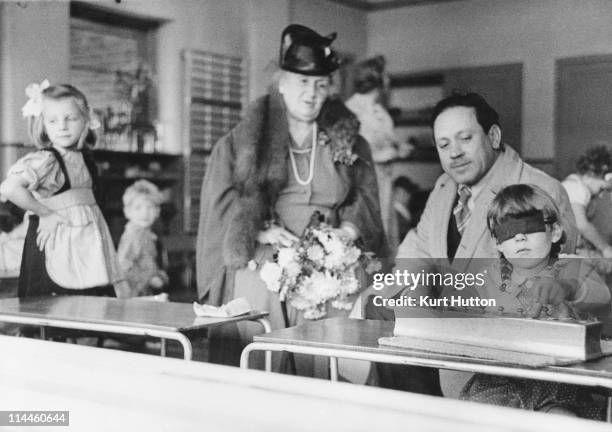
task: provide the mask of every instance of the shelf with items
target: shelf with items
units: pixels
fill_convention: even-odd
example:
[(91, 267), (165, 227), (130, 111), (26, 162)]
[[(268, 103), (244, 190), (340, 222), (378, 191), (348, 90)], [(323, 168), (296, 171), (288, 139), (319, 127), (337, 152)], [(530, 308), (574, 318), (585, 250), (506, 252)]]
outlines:
[(438, 160), (437, 153), (431, 136), (430, 121), (434, 105), (443, 97), (445, 77), (440, 71), (430, 73), (400, 74), (391, 75), (388, 98), (389, 111), (394, 121), (395, 127), (395, 132), (400, 144), (410, 149), (410, 153), (398, 159), (406, 160), (429, 161), (433, 162)]
[(474, 92), (482, 96), (498, 113), (502, 121), (503, 137), (504, 141), (521, 151), (522, 123), (523, 65), (519, 63), (502, 64), (450, 68), (434, 70), (391, 74), (388, 98), (389, 110), (395, 114), (394, 119), (398, 128), (420, 127), (429, 127), (432, 110), (436, 103), (453, 92)]

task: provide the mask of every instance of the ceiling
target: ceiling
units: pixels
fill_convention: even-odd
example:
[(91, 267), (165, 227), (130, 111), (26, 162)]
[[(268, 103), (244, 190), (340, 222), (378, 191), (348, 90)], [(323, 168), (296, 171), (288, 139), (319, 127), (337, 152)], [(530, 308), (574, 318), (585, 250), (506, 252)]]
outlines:
[(459, 1), (457, 0), (328, 0), (330, 1), (365, 11), (372, 11), (418, 5), (442, 3), (453, 1)]

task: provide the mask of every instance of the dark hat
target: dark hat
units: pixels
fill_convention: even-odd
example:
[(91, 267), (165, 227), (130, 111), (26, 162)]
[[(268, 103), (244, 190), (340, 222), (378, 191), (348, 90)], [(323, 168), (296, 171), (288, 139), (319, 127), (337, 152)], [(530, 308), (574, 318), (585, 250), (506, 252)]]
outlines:
[(337, 69), (340, 63), (335, 53), (331, 50), (330, 46), (336, 37), (336, 32), (326, 36), (321, 36), (310, 28), (296, 24), (291, 24), (282, 31), (279, 64), (282, 69), (288, 71), (305, 75), (328, 75)]

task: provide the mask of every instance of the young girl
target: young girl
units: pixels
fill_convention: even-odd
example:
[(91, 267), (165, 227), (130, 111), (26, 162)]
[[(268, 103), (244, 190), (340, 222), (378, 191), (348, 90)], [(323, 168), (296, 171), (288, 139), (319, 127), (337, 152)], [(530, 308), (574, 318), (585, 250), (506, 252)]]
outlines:
[(41, 85), (31, 84), (26, 90), (29, 99), (22, 111), (28, 122), (30, 136), (39, 150), (24, 156), (11, 167), (5, 181), (0, 184), (0, 193), (15, 204), (29, 212), (29, 223), (21, 266), (18, 293), (19, 297), (72, 294), (113, 296), (117, 294), (124, 294), (125, 287), (109, 231), (93, 193), (96, 168), (87, 151), (97, 141), (93, 129), (98, 125), (92, 120), (86, 97), (71, 85), (51, 85), (45, 80)]
[[(509, 315), (545, 319), (572, 319), (578, 313), (591, 311), (610, 302), (610, 293), (591, 265), (584, 260), (558, 255), (565, 235), (559, 222), (560, 213), (552, 198), (536, 185), (519, 184), (506, 187), (500, 191), (493, 201), (487, 215), (488, 228), (497, 242), (497, 247), (501, 255), (499, 264), (488, 270), (489, 279), (479, 291), (481, 298), (496, 298), (496, 306), (488, 311)], [(601, 411), (594, 403), (586, 388), (570, 385), (522, 379), (476, 374), (470, 379), (461, 392), (462, 399), (540, 411), (553, 412), (595, 419), (601, 418)]]

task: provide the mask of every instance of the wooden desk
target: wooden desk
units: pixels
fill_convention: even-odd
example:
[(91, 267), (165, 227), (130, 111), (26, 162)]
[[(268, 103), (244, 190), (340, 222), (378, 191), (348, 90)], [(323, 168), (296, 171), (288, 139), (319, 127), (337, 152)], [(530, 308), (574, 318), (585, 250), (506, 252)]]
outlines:
[(397, 364), (413, 365), (461, 371), (499, 375), (604, 388), (608, 396), (608, 422), (612, 420), (612, 356), (570, 366), (552, 366), (541, 368), (532, 368), (489, 360), (383, 346), (378, 345), (378, 338), (385, 336), (392, 336), (394, 323), (389, 321), (361, 320), (342, 318), (333, 318), (310, 322), (290, 328), (278, 330), (254, 337), (254, 341), (243, 350), (241, 357), (241, 368), (249, 369), (249, 354), (254, 351), (285, 351), (293, 353), (324, 356), (330, 358), (330, 379), (335, 382), (338, 378), (338, 358)]
[(184, 303), (162, 302), (134, 299), (120, 299), (105, 297), (81, 296), (50, 296), (52, 297), (0, 299), (0, 322), (4, 322), (40, 326), (43, 339), (45, 338), (45, 327), (54, 327), (99, 332), (124, 334), (156, 337), (162, 340), (161, 354), (165, 357), (165, 341), (169, 339), (178, 341), (183, 347), (185, 360), (192, 360), (192, 345), (187, 335), (196, 333), (213, 326), (246, 320), (256, 321), (262, 324), (264, 331), (270, 331), (271, 327), (266, 317), (268, 312), (252, 312), (247, 315), (230, 318), (202, 318), (195, 315), (192, 304)]
[(598, 432), (609, 431), (609, 425), (585, 420), (476, 404), (384, 389), (252, 371), (198, 362), (185, 362), (180, 360), (22, 338), (0, 337), (0, 353), (11, 353), (0, 357), (0, 407), (4, 410), (69, 410), (70, 431), (186, 431), (227, 432), (242, 431), (257, 432), (286, 431), (300, 432), (315, 431), (354, 432), (393, 431), (464, 432), (557, 432), (564, 430)]

